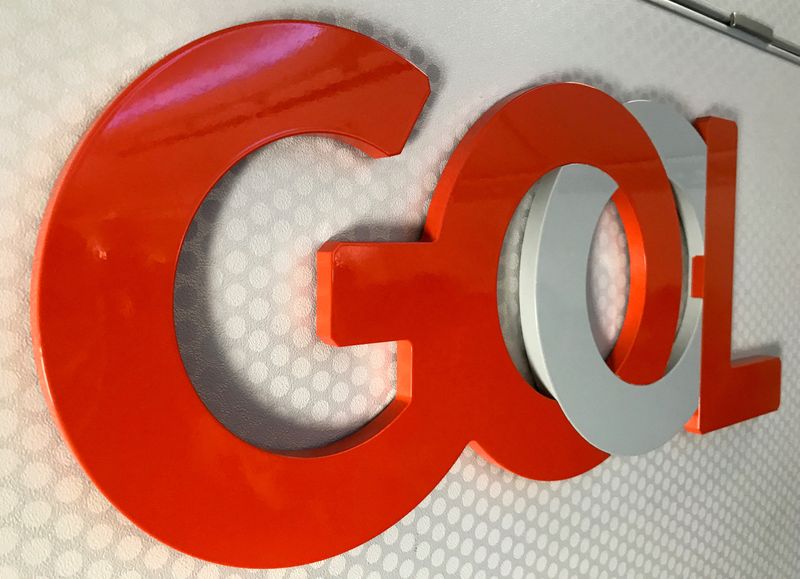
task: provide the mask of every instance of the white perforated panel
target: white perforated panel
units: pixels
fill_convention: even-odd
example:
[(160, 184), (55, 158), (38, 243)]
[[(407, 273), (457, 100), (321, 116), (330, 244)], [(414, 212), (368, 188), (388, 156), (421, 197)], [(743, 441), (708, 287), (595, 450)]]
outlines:
[[(639, 0), (471, 2), (456, 9), (446, 3), (306, 2), (290, 11), (274, 0), (69, 3), (8, 1), (0, 10), (0, 578), (27, 577), (371, 577), (791, 577), (800, 574), (800, 450), (800, 321), (795, 292), (800, 283), (798, 216), (800, 212), (800, 115), (797, 108), (800, 68)], [(297, 138), (270, 145), (239, 164), (211, 193), (188, 236), (176, 285), (176, 325), (188, 369), (206, 403), (229, 428), (258, 445), (286, 447), (316, 446), (349, 432), (376, 414), (393, 394), (393, 346), (380, 344), (338, 350), (321, 344), (313, 333), (314, 250), (329, 237), (365, 240), (414, 239), (419, 233), (436, 180), (453, 147), (472, 122), (500, 98), (525, 86), (563, 80), (590, 82), (623, 101), (643, 97), (671, 103), (690, 118), (712, 113), (737, 120), (740, 132), (733, 343), (739, 353), (780, 352), (783, 359), (783, 405), (777, 413), (703, 437), (681, 434), (661, 449), (635, 458), (613, 457), (591, 472), (568, 481), (537, 484), (502, 471), (467, 450), (432, 494), (399, 523), (369, 543), (328, 561), (288, 571), (243, 571), (211, 565), (176, 553), (145, 535), (116, 512), (92, 486), (59, 437), (36, 382), (29, 337), (28, 286), (37, 227), (54, 180), (75, 142), (106, 103), (151, 62), (200, 35), (245, 21), (282, 17), (318, 19), (361, 30), (401, 52), (430, 75), (433, 95), (407, 148), (400, 157), (376, 161), (323, 138)], [(624, 239), (611, 208), (598, 227), (591, 278), (601, 349), (610, 346), (624, 311), (626, 269)], [(501, 296), (514, 286), (514, 227), (500, 278)], [(786, 8), (784, 26), (800, 29), (800, 15)], [(513, 323), (514, 301), (503, 301), (499, 308)], [(519, 343), (509, 322), (510, 344)]]

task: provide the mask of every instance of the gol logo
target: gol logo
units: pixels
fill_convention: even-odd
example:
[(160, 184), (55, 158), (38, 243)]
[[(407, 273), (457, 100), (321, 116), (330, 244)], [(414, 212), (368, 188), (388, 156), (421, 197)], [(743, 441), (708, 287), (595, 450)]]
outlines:
[[(254, 23), (218, 32), (179, 49), (142, 74), (107, 107), (74, 151), (58, 181), (44, 219), (36, 255), (32, 294), (33, 336), (41, 383), (64, 437), (92, 480), (125, 515), (153, 536), (191, 555), (230, 565), (268, 568), (295, 565), (335, 555), (370, 539), (400, 519), (434, 488), (468, 443), (489, 459), (520, 476), (546, 481), (571, 477), (595, 467), (611, 453), (640, 454), (665, 442), (681, 428), (702, 434), (776, 409), (779, 403), (780, 360), (770, 357), (732, 362), (730, 345), (736, 143), (735, 123), (707, 117), (691, 125), (666, 107), (644, 101), (623, 105), (592, 87), (574, 84), (547, 85), (513, 94), (486, 111), (456, 148), (434, 193), (422, 239), (415, 243), (327, 243), (318, 251), (318, 334), (327, 342), (342, 345), (398, 341), (397, 399), (360, 431), (328, 447), (295, 453), (271, 453), (243, 442), (218, 423), (197, 396), (182, 365), (173, 324), (173, 281), (183, 236), (204, 196), (232, 165), (259, 146), (290, 135), (316, 133), (344, 140), (375, 157), (399, 154), (430, 91), (426, 76), (408, 62), (369, 37), (321, 23), (279, 21)], [(587, 251), (599, 213), (610, 197), (617, 204), (629, 242), (631, 281), (629, 302), (620, 337), (607, 361), (601, 360), (590, 335), (585, 294)], [(533, 369), (555, 400), (532, 389), (517, 371), (505, 347), (498, 320), (496, 286), (498, 261), (507, 225), (522, 196), (537, 187), (523, 242), (520, 299), (524, 341)], [(682, 233), (688, 249), (688, 287), (683, 287)]]

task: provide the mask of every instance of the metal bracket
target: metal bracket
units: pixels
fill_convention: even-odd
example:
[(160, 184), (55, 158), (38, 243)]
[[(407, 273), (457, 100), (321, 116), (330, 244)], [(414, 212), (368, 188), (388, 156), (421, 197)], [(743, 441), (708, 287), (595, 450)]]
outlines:
[(728, 24), (732, 28), (740, 30), (768, 43), (771, 43), (774, 39), (774, 32), (771, 27), (764, 23), (739, 12), (732, 12)]

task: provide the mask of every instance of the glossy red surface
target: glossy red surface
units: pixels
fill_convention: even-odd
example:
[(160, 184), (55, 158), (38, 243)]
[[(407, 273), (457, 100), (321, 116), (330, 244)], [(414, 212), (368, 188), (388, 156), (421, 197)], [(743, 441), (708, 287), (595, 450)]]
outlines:
[[(626, 221), (630, 234), (668, 266), (637, 270), (648, 279), (648, 291), (670, 294), (659, 304), (665, 324), (650, 326), (629, 348), (648, 346), (653, 355), (645, 358), (654, 378), (663, 370), (679, 302), (678, 221), (661, 218), (675, 214), (666, 178), (645, 133), (621, 105), (597, 90), (577, 85), (554, 86), (522, 93), (496, 106), (469, 132), (449, 163), (435, 197), (426, 235), (434, 242), (382, 247), (330, 246), (319, 254), (320, 333), (338, 342), (400, 339), (397, 400), (359, 432), (333, 445), (292, 455), (264, 451), (241, 441), (219, 424), (200, 401), (184, 371), (173, 327), (173, 281), (182, 238), (205, 194), (234, 163), (256, 147), (285, 136), (304, 133), (333, 134), (376, 156), (399, 153), (428, 94), (427, 78), (405, 60), (367, 37), (323, 24), (271, 21), (225, 30), (180, 49), (142, 75), (108, 107), (84, 138), (64, 170), (46, 214), (36, 258), (33, 291), (33, 329), (42, 382), (64, 436), (95, 483), (121, 511), (153, 536), (190, 554), (226, 564), (260, 567), (290, 566), (334, 555), (364, 542), (401, 518), (434, 487), (471, 439), (490, 457), (522, 475), (545, 479), (571, 477), (601, 462), (606, 455), (586, 443), (565, 420), (557, 404), (533, 391), (514, 370), (499, 333), (495, 293), (497, 260), (507, 223), (522, 194), (544, 172), (566, 162), (593, 162), (618, 178), (637, 213)], [(642, 309), (630, 308), (639, 326), (654, 307), (649, 299)], [(403, 255), (395, 262), (384, 260), (396, 249)]]
[(695, 125), (708, 146), (705, 255), (701, 271), (703, 296), (702, 347), (700, 397), (698, 409), (686, 426), (687, 430), (698, 434), (710, 432), (776, 410), (780, 403), (781, 361), (778, 357), (762, 356), (731, 360), (732, 303), (737, 145), (737, 128), (735, 122), (712, 117), (698, 120)]
[(318, 252), (318, 334), (337, 346), (399, 339), (403, 345), (398, 354), (398, 396), (389, 411), (400, 416), (391, 424), (410, 429), (420, 448), (434, 440), (460, 450), (470, 440), (485, 457), (522, 476), (542, 480), (556, 480), (583, 473), (608, 456), (588, 443), (572, 428), (556, 402), (538, 393), (523, 379), (511, 361), (502, 336), (497, 311), (497, 272), (502, 244), (511, 216), (529, 188), (549, 171), (568, 163), (586, 163), (603, 169), (621, 185), (615, 197), (629, 239), (631, 259), (631, 296), (622, 333), (611, 359), (612, 367), (627, 381), (647, 383), (663, 376), (675, 333), (681, 290), (680, 230), (672, 192), (657, 153), (643, 129), (623, 105), (595, 88), (576, 84), (557, 84), (526, 90), (501, 101), (479, 119), (454, 152), (435, 191), (421, 243), (328, 243)]
[[(320, 560), (361, 544), (400, 519), (431, 491), (470, 441), (487, 457), (520, 475), (543, 480), (562, 479), (588, 470), (607, 457), (575, 433), (556, 403), (534, 391), (517, 372), (504, 346), (497, 313), (496, 279), (499, 254), (510, 217), (528, 188), (548, 171), (568, 163), (588, 163), (603, 169), (621, 185), (615, 197), (629, 241), (632, 282), (626, 320), (609, 363), (626, 381), (645, 384), (662, 376), (674, 337), (681, 294), (680, 231), (670, 185), (648, 136), (623, 106), (596, 89), (574, 84), (551, 85), (518, 93), (497, 104), (478, 121), (456, 149), (437, 187), (421, 242), (400, 244), (328, 243), (318, 254), (318, 332), (337, 345), (398, 340), (398, 396), (389, 407), (360, 431), (328, 447), (291, 454), (266, 451), (247, 444), (225, 429), (202, 404), (183, 369), (173, 325), (173, 282), (183, 236), (204, 196), (230, 167), (255, 148), (288, 135), (321, 133), (346, 141), (377, 157), (400, 153), (429, 92), (427, 78), (407, 61), (370, 38), (332, 26), (306, 22), (261, 22), (222, 31), (184, 47), (149, 69), (111, 103), (85, 136), (65, 168), (46, 213), (35, 261), (32, 292), (33, 336), (42, 384), (65, 439), (97, 486), (131, 520), (158, 539), (193, 556), (236, 566), (280, 567)], [(705, 292), (714, 286), (707, 275)]]
[(302, 564), (347, 550), (376, 535), (409, 511), (453, 463), (460, 449), (432, 442), (422, 450), (397, 439), (401, 432), (389, 431), (374, 451), (382, 460), (365, 463), (359, 453), (342, 453), (310, 459), (268, 452), (245, 443), (223, 427), (202, 404), (183, 368), (172, 321), (174, 276), (183, 237), (205, 195), (231, 166), (255, 148), (288, 135), (320, 133), (344, 140), (375, 156), (399, 154), (430, 91), (426, 76), (400, 56), (368, 37), (326, 24), (302, 22), (260, 22), (221, 31), (178, 50), (145, 72), (111, 103), (83, 138), (57, 182), (42, 226), (33, 275), (32, 302), (34, 344), (43, 388), (64, 436), (87, 473), (112, 503), (144, 530), (173, 547), (202, 558), (230, 565), (272, 567)]

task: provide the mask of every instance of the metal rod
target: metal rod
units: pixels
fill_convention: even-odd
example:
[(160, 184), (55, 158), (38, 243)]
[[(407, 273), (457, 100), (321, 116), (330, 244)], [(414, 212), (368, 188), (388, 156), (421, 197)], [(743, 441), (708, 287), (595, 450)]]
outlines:
[(764, 23), (738, 12), (726, 12), (710, 6), (699, 0), (644, 0), (650, 3), (673, 12), (737, 39), (795, 64), (800, 65), (800, 45), (783, 38), (774, 36), (772, 28)]
[(681, 5), (688, 9), (724, 24), (727, 24), (730, 14), (708, 5), (698, 0), (671, 0), (673, 3)]

